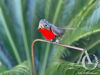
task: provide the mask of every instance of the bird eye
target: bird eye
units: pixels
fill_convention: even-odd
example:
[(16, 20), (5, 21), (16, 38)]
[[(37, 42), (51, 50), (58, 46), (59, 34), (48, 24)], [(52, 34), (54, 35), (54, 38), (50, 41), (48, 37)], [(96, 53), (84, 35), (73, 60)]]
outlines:
[(47, 26), (46, 24), (45, 26)]

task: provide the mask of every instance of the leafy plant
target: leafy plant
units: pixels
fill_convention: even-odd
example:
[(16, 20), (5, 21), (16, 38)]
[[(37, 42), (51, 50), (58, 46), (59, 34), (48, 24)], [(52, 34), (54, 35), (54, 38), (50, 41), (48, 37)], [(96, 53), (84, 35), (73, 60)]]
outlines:
[(2, 75), (6, 74), (7, 75), (30, 75), (30, 70), (29, 72), (30, 69), (28, 64), (30, 63), (24, 62), (24, 63), (19, 65), (15, 67), (11, 70), (3, 72), (0, 73)]
[[(60, 43), (70, 45), (86, 49), (89, 53), (90, 55), (94, 54), (98, 56), (99, 59), (100, 55), (99, 47), (100, 43), (100, 16), (100, 0), (11, 0), (0, 0), (0, 56), (0, 62), (2, 63), (2, 67), (0, 65), (0, 68), (5, 67), (4, 68), (4, 70), (0, 69), (1, 75), (5, 74), (10, 75), (10, 73), (18, 75), (32, 75), (31, 47), (32, 41), (38, 38), (43, 39), (45, 38), (40, 34), (40, 33), (37, 28), (38, 26), (39, 20), (44, 18), (53, 24), (59, 27), (63, 27), (66, 26), (74, 28), (74, 30), (66, 30), (66, 31), (65, 35), (61, 38)], [(35, 51), (34, 55), (35, 59), (36, 71), (38, 75), (71, 75), (75, 74), (76, 75), (80, 72), (95, 72), (99, 74), (99, 66), (94, 70), (85, 70), (82, 66), (81, 64), (77, 64), (76, 62), (79, 58), (81, 54), (81, 52), (73, 50), (74, 49), (65, 48), (58, 46), (40, 42), (37, 42), (35, 46)], [(26, 60), (28, 60), (24, 63), (22, 63)], [(18, 66), (14, 68), (13, 69), (14, 66)]]

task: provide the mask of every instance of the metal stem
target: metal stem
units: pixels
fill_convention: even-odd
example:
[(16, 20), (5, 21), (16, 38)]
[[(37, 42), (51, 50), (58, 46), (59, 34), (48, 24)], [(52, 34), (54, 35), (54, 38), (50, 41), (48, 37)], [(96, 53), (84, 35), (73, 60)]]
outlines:
[(33, 41), (32, 44), (32, 58), (33, 70), (33, 74), (36, 75), (35, 66), (34, 53), (34, 46), (36, 42), (44, 42), (57, 45), (60, 46), (68, 48), (70, 48), (81, 51), (85, 51), (83, 50), (85, 49), (77, 47), (68, 45), (66, 45), (58, 43), (45, 40), (39, 39), (37, 39)]

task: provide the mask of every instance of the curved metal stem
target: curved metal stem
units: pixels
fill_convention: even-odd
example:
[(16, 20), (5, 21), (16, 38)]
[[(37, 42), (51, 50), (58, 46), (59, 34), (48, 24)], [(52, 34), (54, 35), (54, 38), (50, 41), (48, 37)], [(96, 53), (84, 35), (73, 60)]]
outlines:
[(59, 43), (58, 45), (58, 43), (45, 40), (39, 39), (37, 39), (33, 41), (32, 44), (32, 58), (33, 70), (33, 74), (36, 75), (35, 67), (34, 54), (34, 47), (35, 43), (41, 41), (39, 42), (44, 42), (57, 45), (60, 46), (68, 48), (71, 48), (76, 50), (83, 51), (85, 49), (81, 48), (80, 48), (73, 46), (61, 44)]

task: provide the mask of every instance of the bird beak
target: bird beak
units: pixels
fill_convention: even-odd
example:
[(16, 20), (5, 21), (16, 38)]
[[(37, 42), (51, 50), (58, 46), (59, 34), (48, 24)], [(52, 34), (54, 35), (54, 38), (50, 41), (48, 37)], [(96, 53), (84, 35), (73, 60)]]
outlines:
[(39, 24), (38, 30), (39, 29), (43, 29), (44, 27), (44, 25), (43, 24)]

